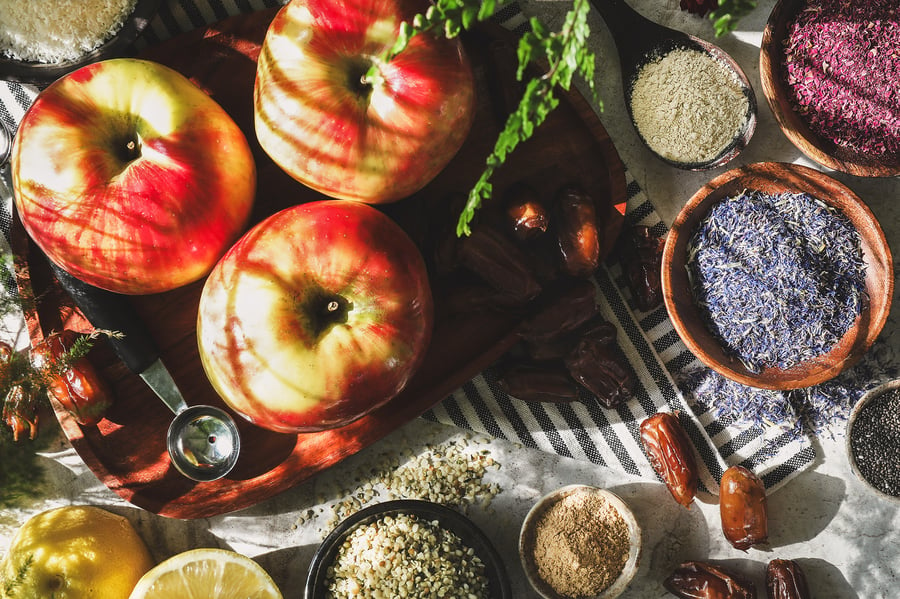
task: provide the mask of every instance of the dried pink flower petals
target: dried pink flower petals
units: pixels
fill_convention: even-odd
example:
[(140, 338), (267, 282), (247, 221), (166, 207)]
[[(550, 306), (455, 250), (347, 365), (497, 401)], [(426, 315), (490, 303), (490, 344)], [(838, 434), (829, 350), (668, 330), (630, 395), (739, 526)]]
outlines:
[(900, 154), (900, 54), (900, 4), (895, 0), (866, 0), (862, 2), (848, 2), (844, 0), (808, 0), (790, 25), (784, 47), (786, 59), (785, 67), (791, 102), (795, 110), (818, 136), (850, 151), (876, 157)]

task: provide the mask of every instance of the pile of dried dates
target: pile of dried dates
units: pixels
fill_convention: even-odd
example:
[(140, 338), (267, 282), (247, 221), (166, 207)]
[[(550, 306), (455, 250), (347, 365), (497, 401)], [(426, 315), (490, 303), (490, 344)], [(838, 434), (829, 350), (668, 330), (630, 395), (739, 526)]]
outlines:
[[(604, 245), (601, 204), (576, 183), (563, 184), (551, 198), (541, 198), (530, 185), (520, 182), (509, 187), (490, 210), (483, 207), (469, 236), (458, 237), (453, 229), (440, 231), (431, 256), (438, 275), (455, 274), (454, 283), (442, 297), (449, 312), (493, 311), (522, 314), (521, 343), (500, 362), (500, 385), (509, 395), (525, 401), (562, 402), (578, 401), (585, 389), (609, 409), (619, 406), (633, 391), (634, 375), (616, 340), (616, 327), (601, 316), (593, 275), (600, 265)], [(651, 235), (648, 228), (640, 226), (618, 240), (624, 249), (626, 274), (638, 308), (648, 311), (662, 302), (660, 275), (662, 240)], [(458, 213), (460, 204), (451, 200), (451, 209)]]
[[(650, 463), (677, 502), (687, 508), (693, 502), (698, 484), (698, 469), (693, 447), (677, 413), (659, 412), (644, 420), (640, 425), (641, 442)], [(751, 471), (739, 465), (734, 465), (725, 470), (720, 482), (719, 506), (722, 530), (725, 537), (734, 548), (746, 550), (752, 546), (766, 543), (768, 539), (768, 511), (766, 491), (763, 481)], [(689, 561), (681, 564), (667, 577), (663, 584), (670, 593), (683, 599), (755, 599), (757, 595), (752, 582), (722, 566), (700, 561)], [(766, 590), (768, 599), (806, 599), (810, 597), (804, 573), (798, 564), (792, 560), (774, 559), (769, 562), (766, 572)]]
[[(699, 561), (689, 561), (681, 564), (665, 580), (663, 584), (668, 591), (677, 597), (684, 599), (753, 599), (757, 597), (755, 585), (744, 577), (721, 566)], [(766, 594), (767, 599), (810, 599), (810, 594), (805, 576), (799, 564), (793, 560), (773, 559), (767, 564), (765, 576)]]

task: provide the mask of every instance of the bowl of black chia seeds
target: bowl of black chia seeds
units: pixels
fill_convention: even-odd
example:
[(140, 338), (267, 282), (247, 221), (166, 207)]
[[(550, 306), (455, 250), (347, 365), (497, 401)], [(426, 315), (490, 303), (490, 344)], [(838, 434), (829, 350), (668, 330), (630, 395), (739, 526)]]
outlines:
[(863, 395), (851, 411), (847, 424), (846, 435), (846, 446), (851, 469), (858, 478), (878, 495), (891, 501), (900, 502), (900, 380), (893, 380), (872, 389)]
[(803, 388), (829, 380), (857, 362), (873, 343), (886, 322), (892, 299), (894, 282), (892, 254), (879, 223), (865, 203), (845, 185), (817, 170), (794, 164), (767, 162), (751, 164), (719, 175), (702, 188), (682, 207), (667, 236), (662, 259), (662, 282), (664, 302), (673, 326), (685, 345), (701, 362), (729, 379), (756, 388), (780, 390)]
[(508, 599), (512, 597), (507, 574), (502, 560), (488, 537), (467, 517), (450, 507), (423, 500), (392, 500), (369, 506), (348, 517), (329, 533), (314, 555), (307, 577), (304, 598), (309, 599), (340, 599), (362, 597), (437, 599)]

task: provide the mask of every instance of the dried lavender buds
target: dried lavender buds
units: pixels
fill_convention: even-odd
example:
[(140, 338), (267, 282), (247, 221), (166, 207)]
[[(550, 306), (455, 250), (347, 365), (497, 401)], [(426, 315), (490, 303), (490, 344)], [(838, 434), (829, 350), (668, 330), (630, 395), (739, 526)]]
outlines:
[(426, 599), (436, 598), (490, 599), (489, 586), (483, 561), (454, 533), (441, 527), (439, 521), (429, 521), (411, 514), (400, 513), (395, 515), (385, 515), (371, 523), (358, 525), (346, 538), (327, 574), (327, 598), (376, 597), (392, 598), (411, 597)]
[(861, 407), (852, 422), (849, 433), (849, 446), (857, 470), (862, 477), (878, 490), (888, 495), (900, 497), (900, 389), (893, 388), (871, 399)]
[(698, 226), (688, 243), (687, 267), (696, 302), (703, 312), (710, 330), (723, 343), (724, 349), (754, 373), (770, 367), (789, 369), (805, 361), (827, 353), (849, 329), (866, 304), (865, 269), (859, 233), (845, 215), (816, 198), (804, 193), (767, 194), (756, 191), (746, 191), (739, 195), (722, 200), (711, 209)]
[(844, 0), (808, 0), (801, 3), (797, 15), (789, 25), (784, 47), (789, 98), (795, 110), (815, 134), (853, 152), (876, 156), (900, 154), (900, 88), (896, 85), (900, 75), (900, 5), (894, 0), (867, 0), (863, 2), (848, 2)]

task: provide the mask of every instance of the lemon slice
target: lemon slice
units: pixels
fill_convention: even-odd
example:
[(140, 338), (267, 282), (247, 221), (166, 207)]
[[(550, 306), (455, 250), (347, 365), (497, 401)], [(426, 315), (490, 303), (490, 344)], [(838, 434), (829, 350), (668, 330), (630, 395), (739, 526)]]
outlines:
[(128, 599), (283, 599), (282, 594), (269, 575), (258, 563), (248, 557), (229, 550), (210, 548), (200, 548), (179, 553), (155, 566), (140, 579)]

